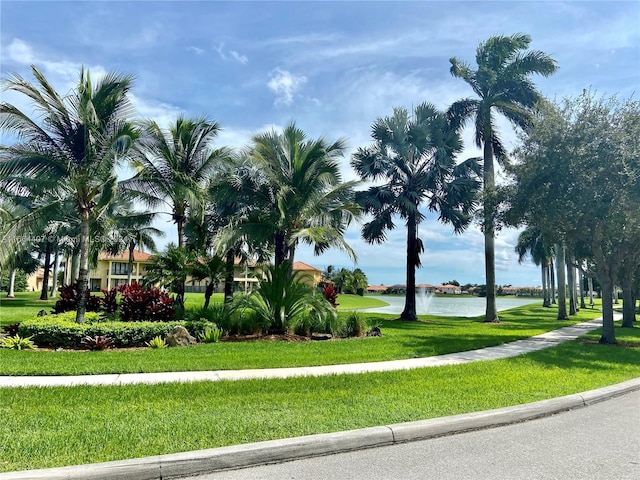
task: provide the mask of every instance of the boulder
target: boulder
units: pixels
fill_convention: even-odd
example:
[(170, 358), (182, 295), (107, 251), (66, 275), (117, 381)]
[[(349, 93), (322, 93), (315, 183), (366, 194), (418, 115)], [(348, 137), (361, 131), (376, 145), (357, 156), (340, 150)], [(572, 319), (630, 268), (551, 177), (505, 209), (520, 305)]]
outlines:
[(327, 333), (312, 333), (311, 338), (313, 340), (321, 341), (325, 340), (329, 340), (332, 339), (332, 335)]
[(371, 337), (376, 336), (374, 337), (379, 337), (381, 336), (381, 332), (379, 328), (380, 327), (374, 326), (367, 332), (366, 336)]
[(192, 336), (191, 336), (186, 328), (182, 326), (175, 326), (171, 333), (166, 336), (166, 341), (167, 345), (171, 347), (182, 346), (187, 346), (196, 344), (197, 340)]

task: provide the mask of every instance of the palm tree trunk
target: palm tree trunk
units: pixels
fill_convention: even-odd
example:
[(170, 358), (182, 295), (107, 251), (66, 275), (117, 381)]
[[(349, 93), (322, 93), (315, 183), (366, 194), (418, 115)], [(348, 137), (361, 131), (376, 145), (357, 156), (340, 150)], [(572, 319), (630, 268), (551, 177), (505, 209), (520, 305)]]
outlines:
[(556, 304), (556, 291), (555, 284), (556, 286), (555, 275), (555, 268), (552, 260), (550, 264), (550, 274), (551, 296), (551, 304), (554, 305)]
[(55, 298), (56, 296), (58, 279), (59, 265), (60, 264), (59, 257), (59, 247), (57, 244), (54, 252), (54, 256), (53, 275), (51, 291), (50, 297)]
[(546, 261), (543, 261), (541, 265), (541, 274), (543, 294), (543, 307), (550, 307), (549, 298), (549, 294), (547, 282), (547, 268)]
[(205, 290), (205, 298), (204, 309), (207, 309), (209, 305), (211, 296), (212, 296), (214, 289), (214, 282), (210, 281)]
[(79, 271), (78, 280), (79, 300), (76, 318), (76, 323), (83, 324), (85, 318), (89, 278), (89, 245), (90, 237), (89, 210), (86, 208), (81, 208), (80, 213), (80, 227), (81, 231), (80, 235), (79, 256)]
[(569, 255), (566, 259), (567, 276), (567, 280), (569, 292), (569, 315), (576, 315), (577, 313), (576, 309), (575, 286), (575, 271), (573, 267), (572, 255)]
[(582, 309), (586, 309), (585, 297), (584, 286), (584, 275), (582, 270), (582, 266), (583, 264), (581, 261), (581, 265), (578, 271), (579, 284), (580, 294), (580, 308)]
[(406, 292), (404, 309), (400, 316), (401, 320), (417, 321), (416, 306), (415, 268), (418, 262), (418, 258), (417, 223), (415, 215), (411, 215), (407, 221), (407, 250), (406, 273)]
[(280, 231), (275, 234), (274, 238), (275, 248), (275, 258), (274, 263), (276, 267), (280, 266), (287, 258), (287, 253), (285, 233)]
[(178, 240), (178, 247), (181, 248), (184, 246), (184, 221), (180, 219), (179, 218), (176, 222), (177, 226)]
[(483, 178), (484, 200), (484, 217), (483, 221), (485, 246), (485, 267), (486, 289), (486, 305), (485, 322), (489, 322), (494, 323), (499, 321), (496, 304), (495, 250), (495, 228), (494, 224), (495, 208), (495, 201), (494, 197), (495, 183), (494, 175), (493, 154), (491, 143), (491, 131), (488, 127), (484, 137), (484, 153)]
[(10, 269), (9, 278), (9, 286), (8, 293), (6, 298), (15, 298), (15, 279), (17, 268), (13, 267)]
[(566, 306), (566, 289), (565, 266), (565, 253), (564, 246), (560, 245), (557, 245), (556, 264), (558, 288), (558, 309), (557, 320), (567, 320), (568, 318)]
[(623, 299), (623, 314), (622, 327), (627, 328), (632, 328), (635, 321), (635, 301), (633, 293), (633, 272), (630, 268), (626, 270), (622, 279)]
[(51, 264), (51, 243), (46, 239), (45, 250), (45, 260), (42, 289), (41, 293), (40, 300), (48, 300), (48, 294), (49, 280)]
[(599, 343), (604, 344), (617, 344), (614, 327), (613, 314), (613, 287), (615, 283), (608, 273), (601, 271), (606, 268), (601, 268), (599, 274), (600, 281), (602, 289), (602, 314), (603, 312), (602, 334)]
[(130, 242), (128, 250), (129, 253), (128, 262), (127, 284), (130, 285), (132, 280), (132, 272), (134, 261), (134, 256), (135, 242)]
[(590, 276), (588, 279), (589, 298), (590, 300), (590, 306), (592, 309), (594, 305), (593, 294), (593, 278)]
[(227, 304), (231, 302), (233, 298), (234, 269), (234, 265), (235, 257), (233, 249), (229, 249), (226, 254), (225, 280), (224, 293), (224, 303)]

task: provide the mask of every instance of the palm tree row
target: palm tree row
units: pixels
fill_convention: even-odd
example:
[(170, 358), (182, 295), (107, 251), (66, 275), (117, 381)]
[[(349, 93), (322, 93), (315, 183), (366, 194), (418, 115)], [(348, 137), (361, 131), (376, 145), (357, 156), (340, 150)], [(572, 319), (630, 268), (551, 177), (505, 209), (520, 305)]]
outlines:
[[(356, 182), (342, 181), (339, 160), (345, 154), (345, 140), (309, 139), (293, 122), (281, 132), (272, 131), (254, 136), (249, 146), (241, 152), (212, 147), (221, 127), (207, 116), (192, 119), (181, 116), (166, 130), (150, 119), (134, 123), (128, 97), (132, 77), (111, 72), (96, 82), (82, 69), (77, 87), (67, 96), (61, 97), (34, 66), (35, 86), (16, 75), (6, 78), (5, 88), (27, 95), (41, 115), (37, 122), (12, 105), (0, 104), (0, 128), (17, 136), (16, 144), (0, 147), (0, 186), (6, 199), (15, 204), (31, 203), (25, 214), (4, 226), (1, 258), (6, 258), (18, 234), (52, 232), (55, 238), (78, 236), (77, 246), (44, 246), (64, 249), (77, 266), (81, 292), (87, 292), (89, 264), (100, 250), (128, 251), (130, 259), (135, 246), (153, 247), (152, 217), (164, 208), (176, 225), (178, 247), (198, 252), (202, 265), (225, 265), (226, 289), (232, 285), (234, 260), (239, 257), (274, 257), (275, 266), (292, 265), (300, 242), (313, 246), (316, 255), (334, 247), (346, 251), (355, 260), (355, 253), (343, 238), (348, 225), (362, 213), (370, 215), (362, 228), (362, 238), (371, 243), (383, 242), (399, 217), (407, 227), (407, 299), (401, 319), (416, 320), (415, 272), (424, 248), (418, 229), (425, 219), (422, 203), (459, 234), (471, 223), (476, 206), (482, 205), (482, 226), (485, 236), (487, 299), (486, 321), (498, 321), (495, 305), (494, 235), (498, 206), (493, 159), (504, 165), (508, 159), (495, 125), (495, 113), (502, 114), (519, 128), (530, 126), (533, 105), (541, 98), (530, 79), (531, 74), (551, 75), (557, 68), (554, 61), (540, 51), (527, 51), (531, 38), (520, 33), (509, 37), (493, 37), (479, 45), (476, 54), (477, 70), (452, 57), (451, 74), (466, 81), (480, 99), (461, 99), (444, 112), (425, 102), (411, 112), (397, 107), (391, 116), (380, 118), (372, 126), (373, 145), (358, 149), (350, 163), (364, 181), (383, 182), (355, 193)], [(468, 120), (474, 120), (476, 145), (483, 148), (483, 159), (457, 160), (462, 148), (461, 132)], [(126, 162), (134, 168), (134, 177), (118, 182), (115, 167)], [(77, 320), (83, 321), (86, 296), (82, 295)], [(136, 212), (132, 205), (140, 203), (155, 212)]]

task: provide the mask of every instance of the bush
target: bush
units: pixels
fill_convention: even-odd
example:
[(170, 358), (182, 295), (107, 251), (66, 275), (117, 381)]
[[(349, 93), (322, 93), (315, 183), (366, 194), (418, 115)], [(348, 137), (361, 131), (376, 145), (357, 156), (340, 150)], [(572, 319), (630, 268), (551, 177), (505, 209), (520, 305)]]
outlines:
[[(55, 303), (53, 313), (57, 314), (69, 311), (73, 311), (77, 310), (80, 298), (78, 282), (68, 285), (59, 286), (60, 299)], [(102, 302), (99, 297), (91, 295), (87, 291), (87, 299), (86, 312), (96, 312), (100, 311)]]
[(88, 350), (95, 351), (101, 351), (113, 347), (113, 341), (108, 337), (99, 335), (94, 337), (87, 336), (82, 339), (81, 343), (83, 347)]
[(145, 320), (166, 322), (174, 319), (176, 311), (174, 305), (174, 300), (166, 293), (155, 287), (150, 287), (144, 288), (139, 284), (134, 282), (129, 285), (124, 285), (120, 290), (122, 294), (120, 305), (120, 321), (138, 321)]
[(179, 321), (167, 322), (132, 322), (102, 321), (92, 322), (88, 314), (84, 324), (78, 324), (73, 320), (74, 316), (70, 319), (64, 316), (72, 317), (68, 314), (40, 317), (22, 322), (19, 331), (21, 336), (31, 336), (36, 344), (53, 348), (82, 349), (82, 340), (86, 337), (106, 336), (113, 340), (113, 344), (115, 348), (141, 347), (157, 336), (166, 337), (176, 325), (183, 325), (192, 336), (196, 337), (212, 326), (211, 322), (183, 322)]
[(167, 345), (166, 340), (159, 336), (157, 336), (153, 338), (153, 339), (146, 343), (146, 345), (153, 349), (160, 349), (167, 348)]
[(198, 336), (199, 340), (203, 343), (218, 343), (222, 336), (222, 332), (215, 324), (212, 328), (208, 329), (203, 333)]
[(187, 309), (184, 316), (187, 321), (197, 321), (202, 319), (215, 324), (225, 331), (232, 331), (232, 319), (229, 310), (225, 304), (219, 303), (211, 305), (207, 308), (201, 307), (199, 308)]
[(0, 348), (20, 350), (33, 349), (34, 345), (30, 337), (22, 337), (18, 335), (7, 337), (0, 339)]
[(9, 336), (14, 336), (18, 334), (20, 323), (18, 322), (19, 323), (15, 323), (7, 325), (3, 327), (2, 326), (2, 331)]

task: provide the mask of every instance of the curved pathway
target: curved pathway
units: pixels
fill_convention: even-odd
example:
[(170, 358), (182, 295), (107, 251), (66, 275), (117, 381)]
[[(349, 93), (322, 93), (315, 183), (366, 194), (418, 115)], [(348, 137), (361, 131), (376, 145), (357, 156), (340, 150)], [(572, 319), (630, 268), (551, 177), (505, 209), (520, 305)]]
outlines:
[(378, 362), (304, 367), (263, 369), (203, 371), (121, 374), (86, 375), (72, 376), (0, 376), (0, 387), (64, 386), (87, 385), (119, 385), (231, 380), (266, 379), (377, 372), (461, 364), (477, 361), (502, 359), (540, 350), (572, 340), (601, 326), (603, 320), (601, 318), (574, 325), (565, 327), (528, 338), (500, 345), (474, 350), (429, 357)]

